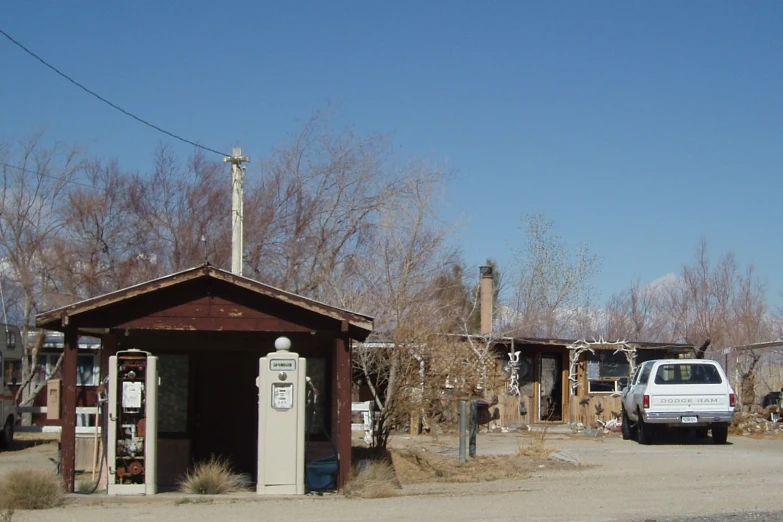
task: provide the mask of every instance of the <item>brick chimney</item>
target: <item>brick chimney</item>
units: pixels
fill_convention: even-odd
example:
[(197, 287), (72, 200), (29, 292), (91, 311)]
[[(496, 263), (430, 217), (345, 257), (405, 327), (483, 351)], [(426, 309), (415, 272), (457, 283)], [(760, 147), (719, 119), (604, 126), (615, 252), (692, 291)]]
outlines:
[(492, 266), (480, 266), (480, 287), (479, 291), (480, 295), (480, 333), (483, 335), (488, 335), (492, 333), (493, 319), (493, 300), (494, 289), (493, 270)]

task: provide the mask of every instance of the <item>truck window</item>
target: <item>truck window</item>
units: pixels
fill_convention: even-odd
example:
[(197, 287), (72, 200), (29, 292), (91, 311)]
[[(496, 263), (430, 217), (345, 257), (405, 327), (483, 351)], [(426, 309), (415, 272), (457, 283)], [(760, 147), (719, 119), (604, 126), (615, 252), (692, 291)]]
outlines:
[(639, 384), (647, 384), (650, 375), (652, 366), (648, 364), (644, 366), (641, 372), (641, 374), (639, 378)]
[(715, 366), (710, 364), (700, 364), (679, 363), (675, 364), (667, 364), (659, 366), (658, 370), (655, 377), (655, 383), (664, 385), (669, 384), (720, 384), (722, 381), (720, 374)]

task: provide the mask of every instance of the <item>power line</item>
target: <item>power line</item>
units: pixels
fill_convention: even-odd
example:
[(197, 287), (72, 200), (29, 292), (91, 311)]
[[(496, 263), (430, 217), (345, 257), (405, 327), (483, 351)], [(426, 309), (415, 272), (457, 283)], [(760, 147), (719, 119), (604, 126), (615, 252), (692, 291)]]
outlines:
[(17, 46), (28, 54), (59, 75), (104, 103), (145, 125), (178, 140), (209, 152), (217, 154), (224, 157), (229, 155), (199, 144), (174, 134), (131, 113), (108, 100), (78, 82), (49, 63), (19, 42), (12, 37), (1, 28), (0, 33)]
[[(63, 180), (61, 178), (40, 172), (27, 169), (21, 167), (6, 163), (0, 161), (0, 166), (11, 168), (24, 172), (36, 175), (50, 178), (58, 180)], [(65, 182), (81, 186), (87, 188), (92, 189), (96, 188), (92, 185), (83, 183), (73, 180), (65, 180)]]

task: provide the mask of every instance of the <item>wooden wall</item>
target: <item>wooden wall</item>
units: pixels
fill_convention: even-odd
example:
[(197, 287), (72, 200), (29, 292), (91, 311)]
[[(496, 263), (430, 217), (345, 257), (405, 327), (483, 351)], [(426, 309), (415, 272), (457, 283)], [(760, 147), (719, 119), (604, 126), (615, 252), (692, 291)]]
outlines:
[[(605, 394), (603, 395), (594, 395), (587, 397), (573, 396), (570, 401), (570, 422), (580, 422), (587, 425), (597, 420), (601, 420), (607, 422), (613, 418), (612, 411), (619, 414), (621, 406), (621, 400), (619, 396)], [(602, 413), (597, 413), (596, 405), (600, 406)], [(590, 402), (586, 404), (579, 404), (583, 399)]]

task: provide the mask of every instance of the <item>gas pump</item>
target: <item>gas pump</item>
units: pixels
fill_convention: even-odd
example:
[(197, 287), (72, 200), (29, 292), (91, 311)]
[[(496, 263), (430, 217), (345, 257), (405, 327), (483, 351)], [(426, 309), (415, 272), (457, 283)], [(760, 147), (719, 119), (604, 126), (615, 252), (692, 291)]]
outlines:
[(290, 351), (291, 341), (285, 337), (280, 337), (275, 342), (276, 352), (260, 358), (258, 383), (259, 391), (258, 462), (257, 494), (278, 494), (286, 495), (305, 494), (305, 479), (304, 445), (305, 435), (306, 359)]
[(157, 493), (156, 472), (157, 454), (157, 393), (158, 385), (157, 358), (146, 352), (135, 349), (120, 351), (109, 359), (109, 384), (107, 445), (108, 481), (108, 495), (153, 494)]

